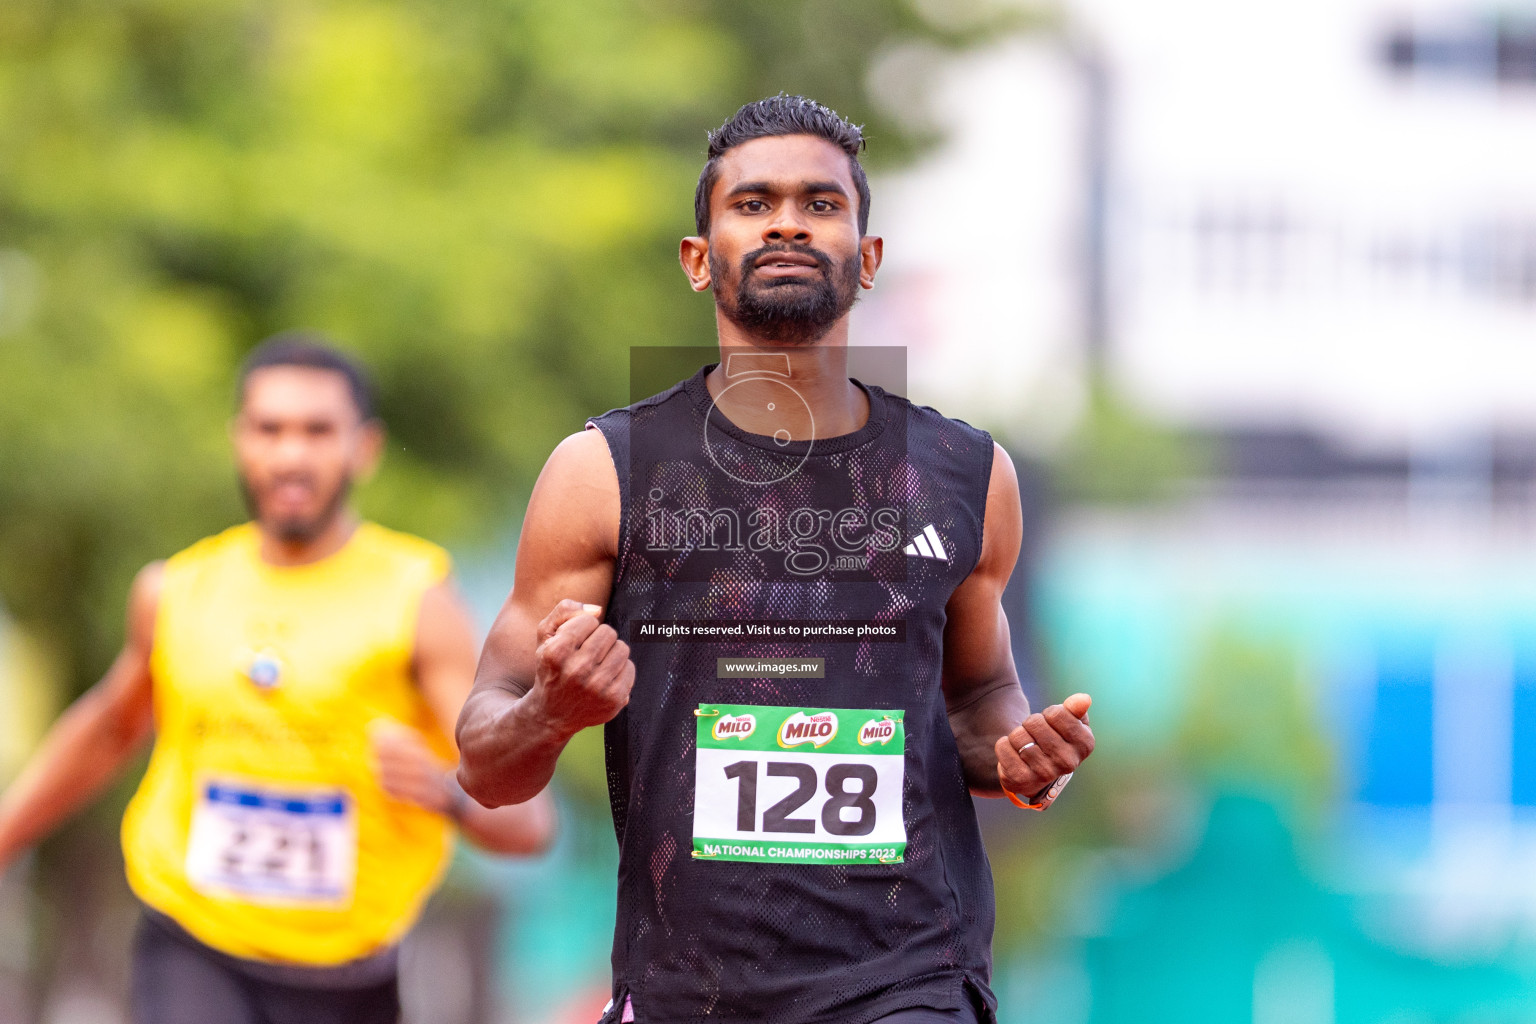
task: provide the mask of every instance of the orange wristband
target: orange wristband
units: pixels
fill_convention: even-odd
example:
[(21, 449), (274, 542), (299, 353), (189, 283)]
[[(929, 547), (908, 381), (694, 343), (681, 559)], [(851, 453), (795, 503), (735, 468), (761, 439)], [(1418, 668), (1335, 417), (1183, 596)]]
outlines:
[(1036, 797), (1033, 802), (1027, 802), (1000, 784), (1005, 795), (1013, 805), (1021, 809), (1041, 811), (1049, 807), (1060, 794), (1070, 780), (1073, 773), (1067, 773), (1059, 777)]

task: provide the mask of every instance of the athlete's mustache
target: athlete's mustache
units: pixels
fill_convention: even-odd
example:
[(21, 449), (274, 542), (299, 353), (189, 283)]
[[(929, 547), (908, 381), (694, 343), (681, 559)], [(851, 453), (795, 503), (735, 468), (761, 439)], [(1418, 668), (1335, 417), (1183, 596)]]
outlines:
[(741, 275), (744, 280), (755, 268), (758, 261), (770, 254), (791, 253), (809, 258), (815, 261), (819, 270), (825, 275), (833, 265), (831, 257), (822, 251), (809, 246), (801, 246), (784, 243), (776, 243), (766, 245), (743, 256), (740, 263)]
[(319, 491), (319, 482), (313, 475), (305, 473), (289, 473), (270, 478), (261, 485), (261, 493), (269, 493), (286, 485), (299, 485), (311, 491)]

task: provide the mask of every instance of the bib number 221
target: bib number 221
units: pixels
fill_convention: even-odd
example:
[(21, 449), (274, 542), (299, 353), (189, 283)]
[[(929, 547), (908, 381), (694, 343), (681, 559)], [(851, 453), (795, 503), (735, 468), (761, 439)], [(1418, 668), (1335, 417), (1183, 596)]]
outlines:
[(193, 811), (186, 862), (187, 877), (199, 891), (236, 896), (247, 901), (322, 906), (345, 905), (350, 899), (355, 876), (357, 820), (352, 800), (345, 792), (274, 793), (257, 784), (205, 783)]

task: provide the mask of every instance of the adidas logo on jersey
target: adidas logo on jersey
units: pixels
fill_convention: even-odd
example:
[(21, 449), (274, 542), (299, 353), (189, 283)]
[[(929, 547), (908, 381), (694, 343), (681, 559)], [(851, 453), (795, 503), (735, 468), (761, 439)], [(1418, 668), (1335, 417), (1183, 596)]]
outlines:
[(945, 561), (949, 561), (949, 556), (932, 523), (924, 527), (904, 549), (906, 555)]

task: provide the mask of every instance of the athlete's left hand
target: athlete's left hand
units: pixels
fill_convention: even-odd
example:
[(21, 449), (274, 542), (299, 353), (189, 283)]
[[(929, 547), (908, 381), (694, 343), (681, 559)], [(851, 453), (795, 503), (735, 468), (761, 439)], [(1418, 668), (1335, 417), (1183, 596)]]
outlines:
[(1061, 704), (1053, 705), (1027, 717), (1022, 724), (995, 742), (999, 777), (1004, 789), (1024, 799), (1034, 798), (1061, 776), (1074, 771), (1092, 753), (1095, 743), (1093, 733), (1088, 724), (1088, 710), (1093, 700), (1086, 694), (1078, 693), (1069, 697)]
[(446, 784), (446, 774), (450, 767), (431, 751), (418, 731), (401, 723), (385, 719), (379, 719), (370, 724), (368, 731), (381, 786), (389, 796), (437, 813), (448, 813), (454, 797)]

